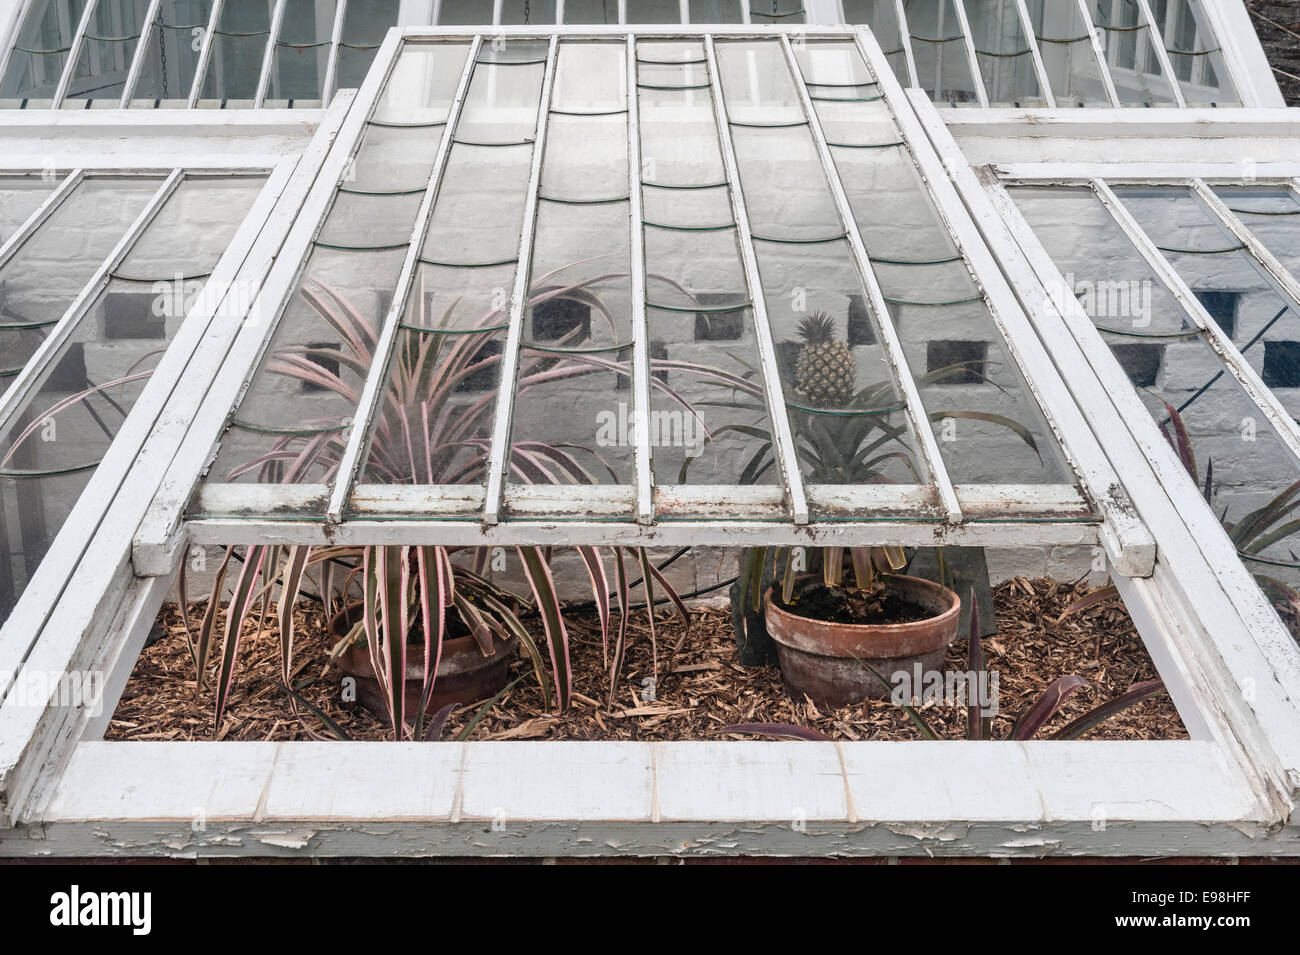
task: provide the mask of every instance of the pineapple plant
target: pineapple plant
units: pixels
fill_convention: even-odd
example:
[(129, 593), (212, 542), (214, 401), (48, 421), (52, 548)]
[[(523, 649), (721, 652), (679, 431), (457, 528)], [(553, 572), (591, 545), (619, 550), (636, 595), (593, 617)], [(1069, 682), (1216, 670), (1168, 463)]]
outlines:
[(834, 321), (828, 313), (818, 311), (804, 317), (799, 323), (798, 333), (803, 343), (798, 352), (795, 369), (795, 389), (815, 408), (845, 408), (852, 402), (856, 372), (856, 364), (848, 345), (835, 337)]

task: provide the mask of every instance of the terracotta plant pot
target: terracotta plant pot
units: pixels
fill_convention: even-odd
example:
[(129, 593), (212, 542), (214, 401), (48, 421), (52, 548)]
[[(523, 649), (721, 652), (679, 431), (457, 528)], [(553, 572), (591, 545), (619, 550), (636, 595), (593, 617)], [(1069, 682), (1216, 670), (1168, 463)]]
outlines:
[[(777, 647), (784, 685), (796, 700), (806, 695), (819, 705), (834, 707), (890, 696), (890, 689), (861, 664), (866, 663), (889, 681), (899, 669), (911, 673), (918, 662), (923, 671), (940, 670), (947, 647), (955, 640), (962, 603), (956, 592), (925, 579), (898, 575), (881, 575), (888, 588), (900, 598), (935, 615), (916, 622), (889, 624), (848, 624), (825, 621), (797, 615), (779, 605), (779, 583), (767, 591), (764, 602), (767, 628)], [(804, 577), (797, 584), (813, 577)]]
[[(508, 683), (510, 665), (518, 645), (517, 636), (506, 640), (494, 636), (495, 653), (485, 657), (473, 636), (444, 637), (433, 692), (425, 714), (432, 714), (449, 704), (461, 705), (491, 698)], [(369, 711), (381, 719), (388, 720), (388, 708), (366, 647), (352, 645), (341, 655), (338, 662), (342, 672), (356, 679), (357, 700)], [(408, 642), (405, 688), (405, 708), (408, 715), (418, 711), (423, 688), (424, 648), (422, 636), (418, 642)], [(344, 637), (360, 617), (361, 603), (352, 603), (334, 615), (329, 622), (330, 630), (338, 637)]]

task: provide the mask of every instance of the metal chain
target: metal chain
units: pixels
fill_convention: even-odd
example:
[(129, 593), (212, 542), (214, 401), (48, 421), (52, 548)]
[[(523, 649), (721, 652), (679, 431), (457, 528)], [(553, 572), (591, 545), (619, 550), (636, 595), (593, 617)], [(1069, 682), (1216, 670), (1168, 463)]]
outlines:
[(524, 0), (523, 17), (523, 21), (524, 25), (530, 25), (530, 4), (529, 0)]
[(163, 18), (160, 11), (157, 18), (159, 34), (159, 39), (162, 85), (162, 99), (168, 99), (167, 55), (166, 52), (166, 32), (163, 25)]

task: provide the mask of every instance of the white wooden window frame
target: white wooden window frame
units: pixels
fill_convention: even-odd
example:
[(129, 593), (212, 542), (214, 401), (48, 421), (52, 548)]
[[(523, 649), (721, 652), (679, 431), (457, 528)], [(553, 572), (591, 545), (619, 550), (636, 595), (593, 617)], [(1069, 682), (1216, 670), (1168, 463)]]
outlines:
[[(163, 492), (137, 536), (134, 560), (138, 573), (167, 573), (182, 529), (201, 542), (237, 538), (251, 531), (320, 544), (329, 539), (371, 544), (395, 538), (465, 545), (517, 543), (536, 536), (579, 543), (663, 544), (675, 539), (723, 546), (768, 539), (837, 542), (853, 536), (866, 543), (943, 541), (950, 544), (1099, 543), (1124, 573), (1148, 574), (1153, 554), (1149, 533), (1130, 517), (1128, 505), (1096, 438), (1083, 426), (1050, 362), (1033, 360), (1001, 329), (1034, 397), (1075, 468), (1100, 521), (1088, 522), (1086, 501), (1067, 486), (951, 486), (922, 405), (889, 324), (882, 322), (900, 393), (909, 396), (927, 470), (934, 478), (939, 508), (926, 502), (923, 489), (908, 486), (804, 487), (794, 457), (784, 404), (769, 385), (770, 414), (780, 445), (784, 488), (677, 486), (585, 486), (554, 489), (505, 485), (503, 471), (527, 270), (521, 266), (511, 297), (510, 328), (497, 395), (497, 413), (486, 488), (354, 486), (383, 384), (386, 361), (377, 359), (363, 389), (334, 487), (270, 485), (203, 486), (197, 501), (201, 519), (187, 519), (179, 508), (195, 494), (193, 461), (210, 463), (232, 406), (246, 390), (256, 362), (227, 391), (214, 391), (163, 482)], [(803, 103), (864, 282), (879, 315), (888, 312), (810, 102)], [(379, 343), (381, 359), (404, 306), (404, 297), (437, 180), (436, 162)], [(738, 224), (752, 302), (761, 310), (760, 287), (733, 157), (726, 163)], [(995, 322), (1015, 306), (997, 284), (984, 283), (980, 290)], [(534, 216), (526, 211), (519, 249), (524, 263), (532, 247)], [(565, 36), (624, 36), (618, 28), (569, 28)], [(778, 382), (774, 349), (759, 349), (768, 383)], [(536, 149), (528, 196), (536, 196), (541, 149)], [(683, 36), (678, 26), (638, 34)], [(727, 128), (719, 97), (714, 98), (719, 130)], [(468, 30), (439, 29), (441, 36), (475, 36)], [(646, 441), (638, 442), (638, 466), (648, 458)], [(821, 507), (822, 519), (810, 519), (808, 500)], [(933, 524), (917, 523), (918, 511), (931, 511)], [(822, 35), (850, 36), (853, 30), (841, 26)], [(724, 35), (753, 35), (753, 28), (738, 27)], [(721, 144), (724, 161), (731, 153), (725, 135)], [(704, 35), (715, 28), (697, 28), (685, 35)], [(641, 280), (642, 263), (634, 264), (634, 280)], [(501, 521), (503, 505), (508, 505), (512, 519)], [(520, 35), (547, 36), (544, 27)], [(800, 38), (819, 35), (801, 28)]]
[[(1282, 103), (1241, 0), (1218, 0), (1202, 3), (1207, 26), (1215, 35), (1230, 75), (1220, 79), (1236, 89), (1244, 106), (1278, 106)], [(1150, 71), (1170, 83), (1175, 106), (1186, 106), (1184, 94), (1164, 46), (1147, 0), (1140, 0), (1142, 21), (1148, 23), (1157, 62)], [(13, 42), (34, 0), (4, 0), (0, 5), (0, 77), (4, 72)], [(262, 108), (269, 87), (285, 4), (277, 0), (272, 12), (271, 26), (258, 80), (254, 108)], [(342, 31), (349, 0), (338, 0), (322, 87), (322, 102), (327, 105), (335, 90)], [(964, 0), (952, 0), (964, 37), (962, 48), (970, 69), (978, 104), (986, 109), (989, 103), (979, 67)], [(213, 38), (224, 0), (216, 0), (202, 43), (196, 73), (186, 101), (189, 107), (198, 106), (211, 55)], [(61, 107), (76, 65), (76, 57), (97, 4), (108, 0), (90, 0), (72, 39), (71, 49), (54, 96), (53, 108)], [(1031, 48), (1035, 70), (1049, 109), (1056, 105), (1044, 67), (1041, 46), (1036, 38), (1024, 0), (1006, 0), (1014, 5)], [(397, 23), (402, 26), (434, 25), (439, 21), (439, 0), (402, 0)], [(836, 0), (804, 0), (807, 23), (831, 25), (846, 23), (842, 5)], [(119, 106), (125, 109), (132, 100), (149, 41), (144, 27), (134, 51)], [(1120, 106), (1114, 76), (1135, 73), (1121, 68), (1094, 43), (1094, 52), (1112, 105)], [(914, 43), (908, 37), (907, 19), (901, 0), (896, 0), (898, 19), (912, 86), (917, 84)], [(1075, 0), (1094, 37), (1098, 32), (1085, 0)], [(750, 24), (750, 0), (732, 0), (739, 5), (744, 23)], [(145, 17), (146, 26), (154, 21), (160, 0), (152, 0)], [(488, 26), (500, 26), (501, 8), (496, 3)], [(556, 0), (556, 24), (563, 24), (564, 0)], [(689, 24), (689, 0), (682, 0), (681, 24)], [(626, 3), (619, 3), (619, 24), (627, 24)], [(1260, 65), (1266, 69), (1261, 80)]]
[[(118, 108), (125, 109), (132, 103), (151, 40), (151, 30), (160, 9), (161, 0), (150, 0), (138, 39), (126, 55), (129, 65), (126, 71), (123, 91), (112, 99), (118, 99)], [(279, 44), (287, 0), (274, 0), (270, 13), (269, 28), (257, 80), (253, 108), (262, 109), (268, 95), (275, 67), (275, 52)], [(214, 40), (225, 0), (214, 0), (213, 8), (203, 31), (193, 81), (184, 95), (187, 107), (192, 109), (200, 105), (202, 92), (211, 62)], [(116, 3), (118, 0), (90, 0), (74, 30), (69, 51), (50, 106), (53, 110), (66, 107), (65, 99), (76, 68), (77, 58), (99, 3)], [(0, 76), (4, 75), (15, 41), (30, 10), (39, 0), (0, 0)], [(321, 102), (326, 108), (337, 90), (337, 72), (340, 50), (346, 41), (342, 33), (349, 0), (338, 0), (330, 27), (329, 49), (321, 84)], [(402, 14), (407, 15), (408, 4), (402, 4)]]
[[(199, 303), (185, 324), (204, 329), (191, 355), (169, 354), (126, 427), (57, 542), (61, 559), (41, 565), (43, 592), (0, 631), (0, 645), (38, 673), (98, 669), (109, 675), (103, 713), (5, 700), (0, 706), (0, 825), (0, 853), (7, 855), (212, 855), (649, 854), (1214, 855), (1300, 854), (1292, 813), (1300, 791), (1300, 656), (1140, 403), (1085, 315), (1063, 306), (1048, 292), (1054, 268), (1004, 197), (996, 171), (969, 163), (965, 143), (1017, 152), (1016, 134), (1000, 137), (987, 120), (970, 140), (955, 135), (921, 91), (904, 92), (867, 30), (827, 32), (857, 37), (948, 226), (980, 277), (1005, 335), (1025, 361), (1070, 369), (1034, 376), (1044, 405), (1105, 440), (1105, 456), (1135, 512), (1126, 530), (1151, 534), (1150, 567), (1111, 569), (1192, 739), (1184, 742), (876, 743), (111, 743), (99, 739), (180, 560), (191, 542), (288, 539), (297, 532), (266, 519), (266, 499), (230, 503), (261, 512), (257, 523), (181, 520), (220, 425), (266, 343), (266, 327), (214, 321), (220, 302)], [(378, 65), (354, 99), (341, 97), (282, 185), (262, 228), (240, 234), (248, 249), (235, 279), (258, 279), (252, 315), (267, 320), (290, 288), (350, 155), (330, 143), (354, 143), (385, 78)], [(456, 523), (374, 521), (367, 540), (438, 539)], [(505, 523), (490, 532), (536, 543), (573, 543), (575, 525)], [(1197, 135), (1170, 144), (1166, 175), (1215, 178), (1198, 159)], [(662, 521), (663, 538), (646, 539), (643, 525), (592, 536), (596, 540), (699, 541), (692, 527)], [(1154, 169), (1085, 161), (1084, 180), (1116, 181)], [(1242, 115), (1243, 142), (1263, 124), (1294, 144), (1289, 119)], [(774, 542), (788, 532), (757, 521), (727, 540)], [(874, 534), (864, 524), (837, 538), (828, 529), (820, 539), (865, 544)], [(329, 488), (298, 488), (282, 496), (325, 501)], [(565, 35), (628, 36), (618, 27), (564, 31)], [(390, 65), (400, 41), (394, 31), (375, 60)], [(885, 522), (883, 536), (903, 542), (904, 528)], [(168, 529), (171, 535), (138, 537), (142, 524)], [(657, 35), (688, 35), (692, 29), (673, 26)], [(1099, 527), (1121, 530), (1114, 512)]]

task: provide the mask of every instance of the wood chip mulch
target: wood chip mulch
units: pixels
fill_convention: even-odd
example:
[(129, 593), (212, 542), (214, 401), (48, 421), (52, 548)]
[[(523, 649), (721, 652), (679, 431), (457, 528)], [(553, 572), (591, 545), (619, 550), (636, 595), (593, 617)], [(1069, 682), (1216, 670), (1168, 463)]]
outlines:
[[(570, 621), (576, 696), (568, 714), (547, 713), (527, 659), (516, 660), (514, 672), (525, 677), (479, 720), (469, 739), (681, 740), (719, 738), (720, 728), (736, 723), (777, 722), (807, 725), (842, 740), (914, 740), (919, 736), (903, 710), (884, 700), (822, 712), (808, 700), (794, 701), (785, 693), (776, 667), (744, 668), (737, 665), (729, 614), (723, 609), (694, 610), (689, 628), (666, 611), (655, 618), (659, 679), (651, 701), (644, 682), (654, 671), (647, 615), (637, 610), (629, 623), (631, 647), (613, 707), (608, 706), (598, 624), (593, 614), (574, 614)], [(1015, 578), (995, 590), (998, 633), (984, 641), (987, 667), (999, 673), (1000, 715), (994, 720), (994, 736), (1004, 737), (1015, 719), (1054, 679), (1076, 673), (1091, 684), (1073, 695), (1040, 735), (1047, 736), (1076, 716), (1157, 673), (1125, 610), (1118, 600), (1057, 620), (1087, 588), (1046, 579)], [(106, 737), (121, 740), (290, 740), (314, 738), (294, 713), (280, 681), (278, 633), (271, 623), (259, 635), (251, 623), (242, 643), (240, 668), (220, 730), (214, 733), (212, 683), (195, 699), (194, 670), (177, 608), (168, 605), (158, 619), (164, 636), (141, 654)], [(294, 683), (316, 679), (300, 692), (354, 740), (388, 739), (388, 727), (356, 704), (342, 702), (340, 673), (325, 664), (334, 638), (325, 636), (319, 607), (299, 610)], [(1187, 735), (1169, 697), (1161, 693), (1090, 731), (1088, 739), (1184, 739)], [(964, 738), (965, 707), (927, 706), (926, 721), (950, 738)], [(474, 704), (452, 713), (442, 737), (453, 740), (481, 709)], [(948, 652), (945, 669), (966, 670), (964, 639)], [(308, 715), (308, 724), (328, 738), (319, 720)]]

